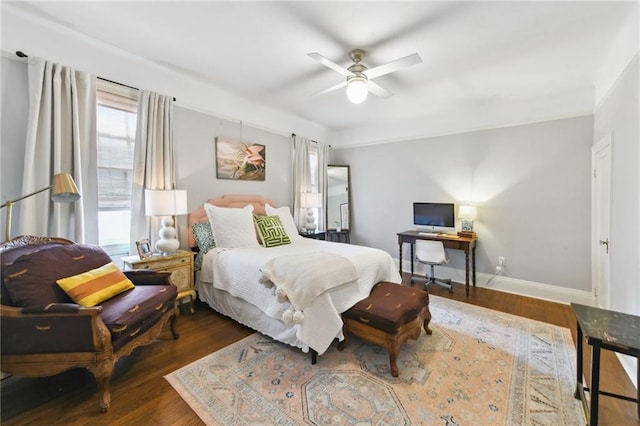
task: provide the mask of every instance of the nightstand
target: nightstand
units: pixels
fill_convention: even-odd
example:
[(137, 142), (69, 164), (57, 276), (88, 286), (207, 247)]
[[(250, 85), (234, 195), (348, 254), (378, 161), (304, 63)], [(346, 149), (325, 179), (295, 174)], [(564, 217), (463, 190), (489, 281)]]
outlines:
[(306, 238), (308, 238), (320, 240), (324, 240), (325, 238), (325, 232), (315, 232), (309, 233), (302, 231), (298, 234)]
[(339, 242), (350, 244), (350, 234), (349, 230), (327, 230), (325, 239), (328, 241)]
[(178, 291), (177, 299), (181, 299), (190, 295), (190, 312), (194, 313), (193, 305), (196, 295), (194, 287), (194, 257), (195, 253), (191, 251), (179, 250), (174, 253), (169, 255), (154, 255), (145, 259), (140, 259), (137, 255), (120, 258), (123, 262), (125, 270), (138, 269), (148, 269), (163, 272), (172, 272), (171, 279)]

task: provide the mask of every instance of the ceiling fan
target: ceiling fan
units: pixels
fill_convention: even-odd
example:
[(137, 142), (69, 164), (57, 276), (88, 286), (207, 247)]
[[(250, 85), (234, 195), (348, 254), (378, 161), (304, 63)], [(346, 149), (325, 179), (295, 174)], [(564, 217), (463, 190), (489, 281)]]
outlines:
[(346, 93), (348, 98), (352, 103), (357, 104), (362, 103), (367, 97), (369, 91), (378, 96), (384, 98), (390, 97), (394, 94), (370, 80), (422, 62), (420, 56), (416, 53), (392, 61), (369, 69), (361, 63), (362, 59), (366, 56), (366, 52), (361, 49), (354, 49), (349, 52), (349, 56), (353, 62), (347, 69), (333, 62), (316, 52), (308, 53), (308, 56), (325, 66), (345, 76), (346, 80), (336, 85), (317, 93), (316, 95), (322, 95), (336, 90), (346, 86), (347, 88)]

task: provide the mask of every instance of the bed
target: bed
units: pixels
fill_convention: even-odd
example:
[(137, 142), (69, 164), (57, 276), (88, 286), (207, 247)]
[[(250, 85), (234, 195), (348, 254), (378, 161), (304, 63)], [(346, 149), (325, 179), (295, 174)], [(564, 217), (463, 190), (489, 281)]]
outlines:
[[(277, 207), (273, 201), (260, 196), (226, 195), (220, 198), (208, 199), (204, 206), (189, 215), (189, 231), (210, 226), (216, 241), (216, 248), (206, 247), (201, 252), (200, 269), (197, 273), (196, 286), (199, 299), (218, 312), (279, 341), (300, 348), (305, 352), (310, 350), (323, 354), (335, 338), (342, 340), (342, 323), (340, 314), (369, 295), (372, 287), (380, 281), (401, 282), (397, 267), (388, 253), (374, 248), (324, 241), (301, 237), (298, 233), (288, 207)], [(246, 227), (240, 232), (235, 220), (226, 220), (233, 215), (246, 215), (246, 210), (252, 210), (251, 215), (264, 216), (265, 220), (277, 216), (290, 242), (271, 246), (267, 239), (261, 244), (254, 243), (262, 238), (262, 230), (254, 225), (253, 236)], [(200, 238), (190, 231), (189, 241), (190, 247), (200, 247)], [(280, 298), (284, 286), (281, 282), (284, 276), (294, 287), (286, 287), (288, 297)], [(245, 234), (239, 243), (234, 240), (241, 232)], [(221, 229), (221, 224), (234, 230)], [(275, 288), (268, 285), (276, 283)]]

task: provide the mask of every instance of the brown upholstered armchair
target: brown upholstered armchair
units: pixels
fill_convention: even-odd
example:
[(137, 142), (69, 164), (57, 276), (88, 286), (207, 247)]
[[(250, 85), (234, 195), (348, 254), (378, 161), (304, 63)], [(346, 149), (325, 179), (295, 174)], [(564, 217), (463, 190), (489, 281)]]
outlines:
[(98, 386), (100, 407), (104, 413), (110, 405), (110, 384), (115, 364), (120, 357), (128, 355), (138, 346), (150, 344), (157, 338), (166, 323), (170, 321), (174, 339), (178, 337), (175, 331), (175, 301), (177, 293), (169, 278), (170, 274), (145, 270), (137, 270), (124, 272), (135, 286), (92, 307), (84, 307), (77, 304), (57, 285), (56, 280), (94, 270), (112, 261), (100, 247), (73, 243), (67, 239), (24, 236), (0, 245), (1, 278), (0, 290), (1, 371), (19, 376), (34, 377), (51, 376), (73, 368), (86, 368), (94, 374)]

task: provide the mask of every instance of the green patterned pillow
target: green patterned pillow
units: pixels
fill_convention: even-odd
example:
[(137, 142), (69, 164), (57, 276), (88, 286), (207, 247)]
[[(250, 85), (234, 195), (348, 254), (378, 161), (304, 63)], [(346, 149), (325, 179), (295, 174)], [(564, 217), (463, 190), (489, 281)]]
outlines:
[(273, 247), (281, 245), (290, 244), (291, 240), (286, 233), (279, 216), (275, 215), (273, 216), (254, 216), (254, 219), (260, 240), (264, 247)]
[(215, 248), (215, 243), (210, 223), (208, 222), (196, 223), (192, 224), (192, 230), (194, 238), (198, 246), (199, 250), (196, 256), (194, 265), (196, 270), (200, 270), (204, 254), (206, 254), (210, 249)]

